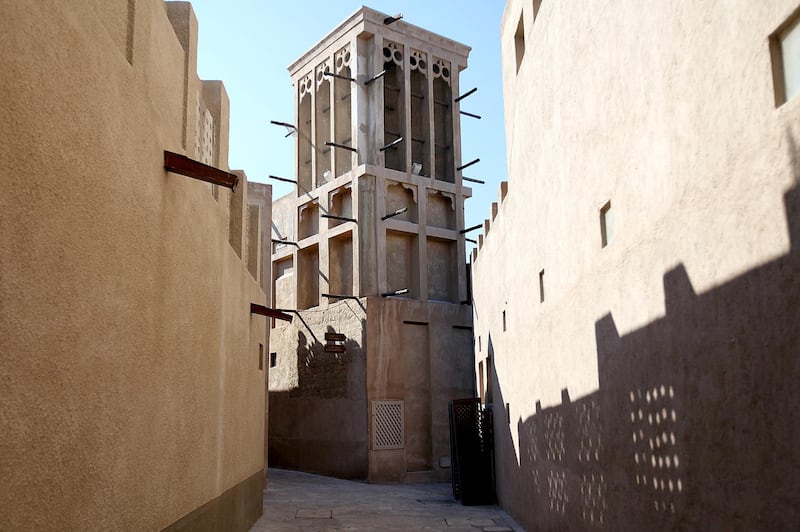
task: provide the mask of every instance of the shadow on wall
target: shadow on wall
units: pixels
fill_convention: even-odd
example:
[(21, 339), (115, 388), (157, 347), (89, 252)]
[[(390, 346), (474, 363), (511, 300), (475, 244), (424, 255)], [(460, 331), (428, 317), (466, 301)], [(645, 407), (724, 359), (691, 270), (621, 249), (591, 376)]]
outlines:
[(297, 386), (287, 391), (270, 391), (269, 466), (299, 470), (344, 478), (366, 478), (368, 457), (366, 416), (365, 347), (366, 322), (354, 311), (350, 320), (340, 320), (351, 331), (358, 329), (360, 333), (358, 340), (350, 338), (341, 343), (346, 348), (344, 353), (325, 352), (324, 333), (342, 332), (329, 325), (328, 315), (323, 313), (322, 323), (310, 323), (300, 313), (296, 331), (297, 336), (296, 349)]
[(497, 375), (493, 372), (498, 480), (504, 506), (528, 529), (570, 529), (643, 530), (648, 528), (690, 530), (797, 530), (800, 522), (800, 346), (800, 186), (795, 186), (784, 197), (791, 242), (789, 253), (702, 294), (696, 294), (683, 265), (664, 274), (666, 316), (620, 338), (611, 314), (595, 323), (600, 390), (573, 402), (564, 389), (561, 405), (542, 410), (538, 402), (535, 415), (517, 422), (519, 454), (517, 462)]
[[(329, 353), (324, 351), (324, 345), (314, 336), (310, 341), (301, 329), (298, 333), (297, 349), (298, 386), (288, 391), (291, 398), (308, 397), (342, 398), (347, 397), (348, 385), (348, 373), (353, 362), (361, 350), (361, 344), (351, 339), (346, 340), (343, 344), (346, 349), (344, 353)], [(327, 326), (327, 333), (336, 333), (333, 327)], [(361, 320), (363, 330), (365, 326), (365, 321)]]

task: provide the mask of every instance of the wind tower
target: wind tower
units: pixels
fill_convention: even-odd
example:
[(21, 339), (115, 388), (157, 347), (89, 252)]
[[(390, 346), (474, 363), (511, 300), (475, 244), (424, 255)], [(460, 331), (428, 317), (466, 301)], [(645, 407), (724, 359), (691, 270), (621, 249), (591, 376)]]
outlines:
[[(414, 472), (427, 472), (438, 478), (445, 476), (448, 462), (447, 401), (473, 394), (471, 312), (468, 290), (464, 233), (464, 201), (472, 192), (462, 184), (462, 155), (460, 146), (459, 73), (466, 68), (469, 47), (363, 6), (289, 67), (295, 96), (296, 170), (295, 191), (273, 202), (273, 307), (296, 311), (301, 318), (291, 324), (277, 323), (271, 347), (274, 366), (270, 378), (270, 448), (275, 464), (342, 476), (394, 481)], [(315, 408), (328, 408), (317, 398), (346, 399), (349, 414), (331, 413), (331, 438), (325, 439), (326, 426), (299, 427), (313, 397)], [(345, 337), (343, 353), (331, 348), (329, 338)], [(344, 439), (333, 434), (344, 426), (351, 431)], [(355, 457), (343, 464), (341, 454)], [(291, 419), (291, 431), (283, 425)]]

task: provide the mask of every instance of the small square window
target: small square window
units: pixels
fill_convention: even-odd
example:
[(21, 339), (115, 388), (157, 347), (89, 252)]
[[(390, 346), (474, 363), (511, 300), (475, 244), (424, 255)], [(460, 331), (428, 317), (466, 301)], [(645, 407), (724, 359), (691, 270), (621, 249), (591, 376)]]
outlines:
[(270, 355), (270, 368), (272, 368), (276, 367), (277, 363), (277, 353), (275, 352), (271, 352)]
[(773, 64), (773, 72), (776, 106), (780, 106), (800, 93), (800, 12), (797, 12), (770, 37), (770, 46)]
[(600, 218), (601, 240), (601, 247), (605, 247), (610, 243), (613, 238), (613, 221), (610, 210), (611, 205), (609, 200), (600, 210)]

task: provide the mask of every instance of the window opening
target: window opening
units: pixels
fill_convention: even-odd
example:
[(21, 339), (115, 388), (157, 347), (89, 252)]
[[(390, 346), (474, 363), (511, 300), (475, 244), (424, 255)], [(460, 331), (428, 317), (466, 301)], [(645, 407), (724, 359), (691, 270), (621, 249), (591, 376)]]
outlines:
[(516, 58), (516, 70), (518, 74), (524, 56), (525, 50), (524, 21), (524, 12), (521, 12), (514, 39)]
[(781, 105), (800, 93), (800, 9), (770, 38), (770, 46), (772, 54), (776, 107)]
[(545, 273), (543, 268), (539, 273), (539, 287), (540, 299), (540, 303), (544, 302), (545, 298), (544, 287), (544, 275)]
[(601, 240), (601, 247), (606, 247), (611, 241), (613, 237), (613, 229), (612, 218), (610, 210), (611, 206), (609, 201), (600, 209), (600, 218)]

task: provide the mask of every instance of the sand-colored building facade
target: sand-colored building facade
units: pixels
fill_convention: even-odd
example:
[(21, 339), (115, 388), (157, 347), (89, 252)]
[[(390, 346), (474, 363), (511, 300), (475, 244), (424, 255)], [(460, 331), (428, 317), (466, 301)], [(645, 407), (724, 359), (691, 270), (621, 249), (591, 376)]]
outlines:
[[(460, 143), (459, 74), (466, 67), (469, 47), (368, 8), (359, 9), (288, 68), (295, 89), (296, 189), (273, 203), (273, 306), (297, 312), (293, 323), (275, 322), (270, 349), (274, 364), (270, 379), (270, 464), (371, 481), (440, 480), (449, 478), (450, 461), (447, 404), (453, 399), (473, 395), (471, 313), (468, 298), (463, 226), (464, 201), (472, 192), (462, 184)], [(325, 351), (329, 342), (346, 346), (343, 353)]]
[[(261, 513), (265, 469), (264, 440), (267, 367), (258, 359), (269, 343), (266, 318), (251, 314), (250, 305), (269, 301), (268, 264), (261, 263), (260, 229), (269, 227), (270, 186), (247, 184), (243, 171), (234, 192), (164, 170), (165, 149), (227, 171), (229, 101), (221, 81), (200, 81), (195, 73), (198, 25), (189, 3), (154, 0), (87, 1), (83, 2), (3, 2), (0, 63), (2, 193), (0, 201), (0, 405), (0, 527), (11, 530), (247, 530)], [(248, 206), (248, 193), (260, 204)]]
[(497, 495), (504, 508), (529, 529), (608, 529), (771, 530), (796, 528), (800, 520), (797, 446), (798, 308), (798, 182), (800, 178), (800, 97), (790, 97), (784, 74), (798, 69), (780, 51), (797, 20), (798, 2), (572, 2), (508, 0), (501, 28), (509, 180), (501, 185), (473, 257), (476, 364), (480, 392), (495, 414)]

